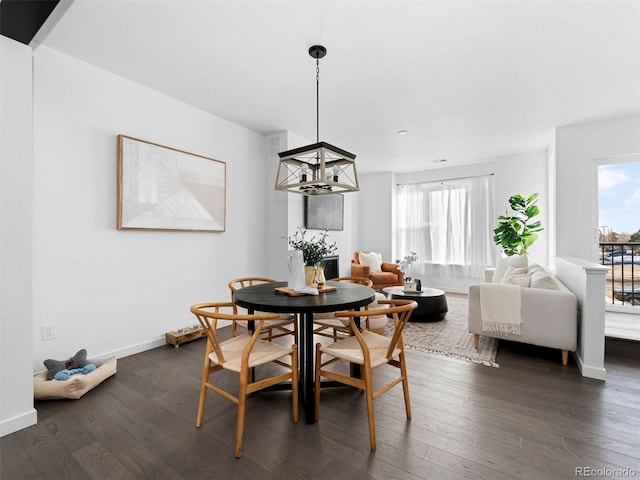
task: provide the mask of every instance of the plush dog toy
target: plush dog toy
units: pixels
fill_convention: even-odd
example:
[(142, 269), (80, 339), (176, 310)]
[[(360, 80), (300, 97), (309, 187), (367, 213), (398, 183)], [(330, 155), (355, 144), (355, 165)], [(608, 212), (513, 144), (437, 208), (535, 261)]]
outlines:
[(67, 380), (74, 374), (87, 374), (95, 370), (95, 364), (88, 364), (81, 368), (77, 368), (69, 370), (70, 369), (64, 369), (58, 372), (54, 375), (53, 379), (62, 381)]
[[(87, 360), (87, 353), (86, 349), (80, 349), (74, 356), (67, 360), (61, 361), (50, 359), (45, 360), (44, 364), (47, 369), (47, 380), (52, 380), (58, 372), (65, 370), (81, 369), (90, 363)], [(83, 372), (75, 372), (78, 373), (85, 373)]]

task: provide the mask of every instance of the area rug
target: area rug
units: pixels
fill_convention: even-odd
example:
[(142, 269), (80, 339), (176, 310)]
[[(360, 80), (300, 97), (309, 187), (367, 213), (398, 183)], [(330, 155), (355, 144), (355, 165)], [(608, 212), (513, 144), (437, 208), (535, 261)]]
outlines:
[[(452, 358), (494, 367), (500, 366), (495, 362), (498, 349), (498, 340), (487, 336), (480, 336), (479, 345), (477, 349), (473, 347), (473, 335), (468, 332), (467, 320), (468, 314), (468, 305), (467, 298), (463, 296), (447, 295), (448, 312), (444, 320), (436, 322), (409, 322), (402, 333), (405, 346), (427, 352)], [(392, 320), (388, 320), (385, 335), (390, 337), (392, 330)]]

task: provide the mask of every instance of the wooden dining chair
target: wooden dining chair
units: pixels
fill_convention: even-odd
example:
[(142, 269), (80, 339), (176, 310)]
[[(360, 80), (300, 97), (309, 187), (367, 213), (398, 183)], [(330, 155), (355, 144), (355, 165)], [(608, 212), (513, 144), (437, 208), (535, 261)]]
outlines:
[[(277, 318), (265, 321), (262, 337), (270, 341), (274, 339), (288, 335), (293, 335), (297, 344), (298, 333), (297, 314), (279, 314)], [(268, 283), (275, 283), (276, 280), (264, 277), (242, 277), (230, 281), (228, 285), (231, 291), (232, 300), (233, 302), (233, 294), (236, 290), (250, 286)], [(243, 328), (247, 326), (233, 321), (232, 326), (232, 335), (236, 337), (239, 333), (239, 328)], [(236, 311), (240, 314), (248, 314), (247, 310), (242, 307), (236, 305)]]
[[(413, 311), (417, 306), (417, 302), (410, 300), (380, 300), (379, 304), (389, 304), (388, 308), (369, 310), (370, 315), (392, 315), (394, 326), (391, 338), (366, 330), (360, 331), (355, 322), (355, 318), (363, 315), (364, 311), (347, 311), (335, 313), (336, 318), (348, 319), (352, 336), (338, 340), (330, 345), (324, 346), (319, 343), (316, 346), (315, 385), (315, 410), (316, 422), (319, 417), (320, 393), (320, 379), (324, 377), (365, 391), (369, 427), (370, 445), (372, 451), (376, 450), (375, 422), (373, 401), (399, 383), (403, 385), (404, 400), (407, 419), (411, 419), (411, 411), (409, 390), (402, 332)], [(389, 365), (399, 369), (400, 374), (390, 382), (375, 391), (372, 379), (372, 370), (383, 365)], [(361, 365), (361, 377), (357, 378), (328, 369), (328, 366), (340, 360)], [(330, 357), (323, 363), (323, 356)]]
[[(266, 321), (278, 319), (278, 313), (261, 313), (250, 315), (234, 314), (235, 306), (232, 302), (214, 302), (192, 305), (191, 312), (195, 315), (206, 334), (207, 340), (196, 421), (196, 426), (201, 428), (207, 390), (211, 390), (237, 405), (235, 456), (239, 458), (242, 453), (242, 446), (247, 395), (276, 384), (289, 380), (291, 381), (292, 401), (292, 414), (294, 423), (298, 421), (298, 382), (297, 347), (294, 342), (289, 349), (260, 338)], [(255, 329), (252, 335), (239, 335), (220, 342), (217, 335), (217, 324), (219, 320), (242, 322), (255, 321)], [(223, 370), (229, 370), (239, 374), (239, 384), (237, 397), (210, 381), (210, 375)], [(284, 367), (285, 371), (272, 376), (252, 381), (251, 369), (269, 363), (273, 363)], [(283, 357), (290, 357), (290, 363), (282, 361)]]
[[(319, 313), (314, 315), (314, 334), (331, 338), (335, 341), (339, 338), (339, 334), (346, 336), (350, 335), (349, 319), (340, 318), (336, 318), (332, 312), (327, 313)], [(365, 329), (374, 331), (377, 333), (382, 333), (387, 322), (387, 317), (384, 315), (375, 317), (371, 316), (362, 316), (366, 320), (361, 324)], [(373, 282), (369, 278), (348, 276), (336, 278), (329, 280), (335, 282), (349, 282), (369, 287), (373, 287)], [(378, 300), (387, 298), (384, 294), (376, 292), (376, 298), (373, 303), (364, 308), (378, 308)]]

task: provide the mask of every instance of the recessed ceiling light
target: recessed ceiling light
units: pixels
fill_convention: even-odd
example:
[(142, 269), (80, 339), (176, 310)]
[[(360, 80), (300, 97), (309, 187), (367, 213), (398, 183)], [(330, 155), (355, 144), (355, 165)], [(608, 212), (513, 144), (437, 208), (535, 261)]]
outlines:
[(399, 135), (407, 135), (409, 132), (408, 131), (403, 129), (404, 130), (398, 130), (397, 133)]
[(441, 159), (437, 159), (431, 161), (434, 163), (440, 163), (445, 162), (448, 160), (445, 158)]

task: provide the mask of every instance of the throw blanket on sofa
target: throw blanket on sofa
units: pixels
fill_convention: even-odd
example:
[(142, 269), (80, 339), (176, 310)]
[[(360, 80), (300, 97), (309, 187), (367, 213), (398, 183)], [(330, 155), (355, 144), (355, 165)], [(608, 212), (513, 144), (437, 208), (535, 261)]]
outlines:
[(521, 287), (517, 285), (503, 284), (483, 284), (480, 289), (480, 297), (482, 328), (483, 331), (495, 333), (514, 334), (520, 334), (522, 322), (521, 311)]

